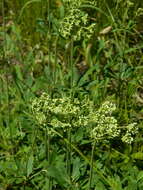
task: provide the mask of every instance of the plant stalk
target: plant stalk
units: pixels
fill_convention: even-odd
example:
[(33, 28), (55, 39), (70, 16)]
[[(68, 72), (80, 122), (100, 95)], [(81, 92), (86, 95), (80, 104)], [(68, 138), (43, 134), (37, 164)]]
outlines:
[[(50, 166), (50, 135), (48, 130), (46, 126), (45, 137), (45, 152), (46, 158), (48, 162), (48, 166)], [(48, 188), (50, 190), (52, 189), (51, 184), (51, 177), (49, 177), (49, 181)]]
[(92, 183), (93, 173), (93, 168), (94, 158), (95, 144), (95, 140), (93, 143), (91, 155), (90, 168), (89, 181), (89, 190), (91, 190)]
[[(71, 143), (71, 148), (77, 152), (86, 163), (90, 165), (91, 168), (91, 163), (87, 157), (73, 144)], [(94, 164), (94, 162), (92, 167), (95, 172), (111, 187), (112, 187), (112, 185), (110, 181), (106, 178), (102, 172), (98, 170)], [(53, 132), (63, 139), (63, 140), (66, 144), (70, 144), (70, 141), (69, 143), (68, 139), (64, 138), (61, 134), (53, 129), (52, 130)]]

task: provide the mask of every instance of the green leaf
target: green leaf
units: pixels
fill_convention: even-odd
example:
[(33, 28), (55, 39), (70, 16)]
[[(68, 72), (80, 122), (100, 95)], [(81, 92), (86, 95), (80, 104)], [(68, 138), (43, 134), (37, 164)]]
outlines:
[(141, 160), (143, 160), (143, 152), (136, 152), (138, 153), (134, 153), (130, 156), (134, 159)]
[(80, 159), (77, 157), (76, 157), (73, 163), (73, 168), (72, 177), (73, 181), (75, 181), (79, 179), (80, 175), (80, 165), (81, 167)]
[(61, 187), (68, 187), (70, 185), (70, 181), (69, 181), (68, 177), (65, 172), (65, 169), (61, 167), (62, 168), (58, 168), (56, 167), (51, 165), (48, 169), (48, 174), (49, 176), (54, 178), (58, 183)]
[(23, 80), (23, 78), (21, 70), (19, 65), (15, 65), (14, 69), (15, 67), (15, 72), (18, 79)]
[(140, 171), (137, 177), (137, 181), (139, 181), (143, 179), (143, 171)]
[(33, 167), (34, 158), (33, 155), (30, 155), (29, 160), (28, 158), (27, 169), (27, 177), (32, 173)]
[(19, 15), (19, 22), (21, 18), (25, 9), (31, 4), (34, 3), (40, 3), (42, 1), (40, 0), (33, 0), (26, 2), (22, 8)]

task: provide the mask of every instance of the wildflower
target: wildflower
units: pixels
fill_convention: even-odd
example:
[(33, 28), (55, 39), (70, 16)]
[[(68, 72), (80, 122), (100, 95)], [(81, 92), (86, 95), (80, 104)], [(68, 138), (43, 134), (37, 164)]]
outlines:
[(123, 128), (119, 127), (117, 120), (113, 115), (113, 113), (116, 109), (116, 105), (114, 103), (107, 101), (105, 102), (97, 109), (92, 101), (87, 97), (85, 97), (80, 101), (76, 98), (65, 97), (61, 98), (52, 98), (47, 94), (43, 93), (41, 97), (34, 99), (32, 105), (32, 112), (40, 126), (46, 127), (50, 126), (48, 131), (50, 135), (54, 135), (54, 130), (51, 130), (51, 127), (56, 130), (61, 129), (64, 131), (69, 128), (74, 129), (78, 127), (84, 127), (86, 134), (93, 140), (97, 142), (104, 140), (109, 140), (121, 136), (121, 140), (126, 143), (131, 144), (134, 139), (134, 135), (138, 132), (138, 128), (137, 123), (132, 123)]
[(126, 128), (126, 132), (123, 136), (121, 140), (126, 143), (131, 144), (132, 143), (134, 139), (133, 137), (136, 133), (137, 134), (139, 128), (138, 127), (137, 123), (132, 123), (128, 125), (124, 128)]

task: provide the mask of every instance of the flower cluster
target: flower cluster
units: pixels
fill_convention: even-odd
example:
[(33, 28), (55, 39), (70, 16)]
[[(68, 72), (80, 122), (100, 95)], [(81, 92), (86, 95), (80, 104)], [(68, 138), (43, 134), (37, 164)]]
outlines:
[[(45, 127), (50, 126), (55, 129), (62, 129), (64, 131), (69, 128), (74, 129), (78, 127), (82, 127), (85, 129), (86, 133), (92, 140), (97, 142), (105, 140), (109, 140), (117, 137), (121, 137), (121, 140), (126, 143), (130, 143), (133, 141), (133, 137), (138, 131), (138, 127), (136, 123), (129, 124), (126, 128), (126, 132), (124, 132), (124, 128), (119, 127), (118, 124), (117, 119), (113, 116), (113, 112), (116, 110), (116, 106), (112, 102), (106, 101), (97, 109), (92, 101), (87, 97), (85, 97), (80, 101), (76, 98), (65, 97), (61, 98), (51, 98), (48, 94), (44, 93), (41, 97), (35, 99), (32, 104), (32, 111), (36, 119), (39, 124)], [(49, 131), (51, 135), (51, 132), (49, 127)]]
[(143, 15), (143, 8), (138, 8), (137, 13), (136, 11), (136, 16), (139, 17)]
[(132, 143), (134, 139), (133, 136), (138, 133), (138, 127), (137, 123), (132, 123), (123, 128), (126, 128), (126, 132), (122, 137), (122, 141), (126, 143), (131, 144)]
[(89, 120), (92, 125), (92, 129), (90, 133), (91, 137), (97, 141), (101, 141), (101, 140), (114, 138), (120, 135), (120, 129), (119, 131), (117, 120), (112, 115), (112, 114), (116, 109), (116, 105), (108, 101), (107, 101), (102, 104), (102, 105), (97, 111), (93, 112), (89, 115)]
[(65, 9), (67, 9), (67, 13), (61, 23), (60, 30), (60, 34), (66, 39), (72, 38), (73, 39), (76, 41), (78, 41), (84, 38), (89, 39), (93, 36), (95, 29), (96, 24), (94, 23), (89, 22), (89, 16), (87, 11), (83, 10), (82, 10), (81, 6), (85, 3), (88, 5), (96, 6), (96, 1), (94, 0), (90, 1), (80, 0), (64, 0)]
[(44, 93), (40, 98), (37, 98), (33, 101), (32, 106), (32, 111), (36, 118), (39, 124), (45, 125), (49, 124), (55, 127), (63, 127), (63, 128), (67, 126), (70, 127), (72, 126), (72, 122), (77, 120), (79, 116), (80, 108), (80, 107), (76, 105), (79, 105), (79, 101), (76, 99), (75, 98), (72, 102), (71, 99), (67, 97), (59, 98), (50, 98), (50, 96), (49, 95)]

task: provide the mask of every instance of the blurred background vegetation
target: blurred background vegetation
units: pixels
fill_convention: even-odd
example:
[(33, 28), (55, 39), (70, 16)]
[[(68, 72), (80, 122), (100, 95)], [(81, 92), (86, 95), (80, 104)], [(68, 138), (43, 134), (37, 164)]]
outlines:
[[(92, 190), (97, 183), (97, 190), (113, 189), (112, 190), (143, 190), (143, 179), (142, 162), (143, 158), (142, 131), (143, 121), (143, 37), (143, 0), (94, 0), (90, 1), (80, 0), (83, 3), (78, 7), (81, 12), (81, 18), (87, 14), (89, 25), (95, 24), (95, 28), (92, 28), (92, 34), (89, 39), (84, 35), (79, 39), (75, 41), (76, 31), (77, 27), (80, 31), (80, 24), (76, 24), (77, 19), (75, 14), (69, 22), (73, 22), (74, 27), (71, 31), (69, 39), (63, 36), (60, 29), (70, 14), (70, 9), (76, 9), (71, 2), (78, 3), (74, 0), (69, 2), (65, 0), (1, 0), (0, 5), (0, 103), (0, 190), (27, 189), (40, 189), (44, 190), (61, 189), (68, 189), (69, 182), (74, 190), (87, 189), (87, 173), (88, 167), (79, 156), (73, 164), (77, 175), (72, 182), (67, 180), (66, 175), (59, 178), (63, 172), (63, 157), (56, 157), (56, 152), (60, 152), (61, 140), (57, 145), (55, 142), (53, 150), (53, 163), (57, 164), (59, 175), (51, 172), (54, 171), (50, 168), (48, 173), (44, 173), (47, 168), (47, 164), (44, 158), (44, 145), (43, 141), (44, 135), (42, 131), (37, 132), (34, 119), (30, 113), (31, 99), (42, 94), (42, 92), (46, 92), (53, 96), (68, 94), (72, 91), (75, 97), (82, 97), (83, 94), (88, 94), (98, 107), (107, 98), (116, 102), (118, 109), (118, 119), (121, 124), (127, 124), (131, 121), (137, 122), (140, 127), (140, 132), (137, 136), (135, 142), (127, 147), (126, 145), (121, 145), (116, 142), (110, 145), (104, 145), (103, 148), (99, 148), (95, 153), (97, 168), (103, 172), (105, 176), (109, 176), (110, 186), (96, 173)], [(53, 186), (49, 188), (47, 184), (50, 177), (54, 178)], [(88, 147), (85, 153), (88, 152), (89, 145), (84, 145)], [(80, 148), (84, 151), (83, 144)], [(83, 27), (86, 31), (83, 21)]]

